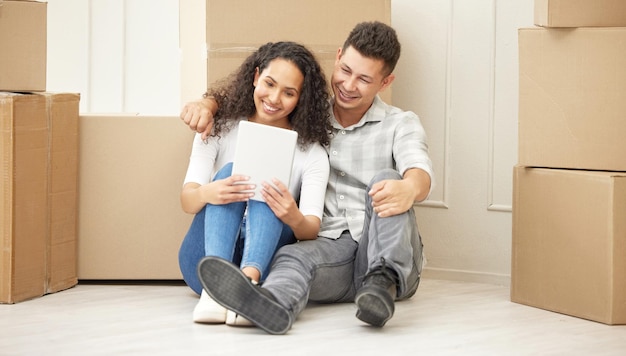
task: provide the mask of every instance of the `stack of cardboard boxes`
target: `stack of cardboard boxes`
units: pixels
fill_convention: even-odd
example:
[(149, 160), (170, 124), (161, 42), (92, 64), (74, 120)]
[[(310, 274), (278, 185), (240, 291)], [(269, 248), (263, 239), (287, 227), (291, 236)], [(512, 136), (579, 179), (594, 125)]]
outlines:
[(14, 303), (72, 287), (77, 283), (76, 256), (78, 134), (79, 94), (46, 92), (46, 45), (47, 4), (39, 1), (21, 1), (5, 0), (0, 3), (0, 156), (2, 170), (0, 181), (0, 303)]
[(535, 27), (519, 29), (520, 84), (519, 111), (519, 162), (514, 169), (512, 270), (511, 301), (608, 324), (626, 324), (626, 141), (623, 136), (626, 131), (626, 0), (535, 0)]

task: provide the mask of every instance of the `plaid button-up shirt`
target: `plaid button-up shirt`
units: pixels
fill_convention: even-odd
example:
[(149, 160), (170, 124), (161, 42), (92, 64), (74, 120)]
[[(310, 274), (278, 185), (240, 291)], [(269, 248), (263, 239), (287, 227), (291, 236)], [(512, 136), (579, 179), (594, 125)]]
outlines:
[(362, 235), (365, 213), (365, 200), (367, 186), (375, 174), (386, 168), (396, 169), (402, 176), (409, 168), (419, 168), (427, 172), (431, 177), (431, 191), (434, 184), (432, 165), (428, 152), (425, 132), (418, 117), (415, 113), (401, 110), (385, 103), (377, 96), (371, 107), (357, 124), (344, 128), (333, 118), (333, 135), (328, 150), (330, 166), (330, 175), (325, 198), (324, 214), (319, 236), (336, 239), (344, 230), (349, 230), (354, 240), (359, 241)]

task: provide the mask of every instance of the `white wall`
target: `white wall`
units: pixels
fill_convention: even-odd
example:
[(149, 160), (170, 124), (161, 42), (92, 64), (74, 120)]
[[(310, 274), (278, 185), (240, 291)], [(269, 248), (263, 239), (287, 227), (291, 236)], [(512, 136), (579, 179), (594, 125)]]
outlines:
[(429, 263), (426, 275), (455, 279), (509, 284), (510, 279), (512, 168), (517, 160), (517, 105), (518, 87), (517, 28), (532, 26), (533, 0), (504, 1), (488, 0), (392, 0), (392, 21), (404, 45), (404, 52), (396, 74), (398, 78), (394, 84), (394, 104), (419, 114), (429, 134), (431, 151), (436, 171), (438, 185), (428, 201), (417, 208)]
[[(437, 186), (429, 200), (416, 208), (429, 262), (426, 275), (445, 278), (508, 284), (510, 275), (512, 169), (517, 159), (517, 28), (532, 26), (532, 0), (392, 0), (392, 22), (403, 44), (403, 53), (396, 72), (397, 78), (393, 85), (393, 101), (395, 105), (416, 112), (421, 118), (429, 135), (431, 152), (435, 167)], [(81, 112), (138, 112), (143, 114), (178, 115), (181, 106), (180, 61), (178, 50), (178, 0), (49, 0), (49, 47), (48, 87), (49, 91), (76, 91), (82, 93)]]
[(139, 113), (149, 115), (178, 115), (180, 108), (179, 100), (180, 84), (178, 33), (178, 0), (48, 0), (48, 67), (47, 90), (53, 92), (68, 91), (81, 93), (81, 113), (109, 113), (116, 112)]

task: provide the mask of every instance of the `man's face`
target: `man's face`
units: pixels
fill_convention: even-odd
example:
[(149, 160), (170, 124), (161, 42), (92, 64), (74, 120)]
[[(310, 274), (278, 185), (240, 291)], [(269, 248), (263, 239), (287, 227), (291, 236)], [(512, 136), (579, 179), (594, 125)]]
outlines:
[(349, 46), (344, 52), (340, 49), (337, 55), (335, 66), (331, 81), (333, 92), (335, 96), (335, 105), (344, 110), (352, 110), (365, 112), (371, 105), (376, 95), (393, 81), (393, 74), (383, 77), (383, 71), (384, 61), (362, 56), (358, 51)]

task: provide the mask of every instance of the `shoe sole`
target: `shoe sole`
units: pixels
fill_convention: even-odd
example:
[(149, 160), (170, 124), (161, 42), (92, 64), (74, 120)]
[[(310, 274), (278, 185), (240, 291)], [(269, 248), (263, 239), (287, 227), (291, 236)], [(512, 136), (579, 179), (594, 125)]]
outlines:
[(218, 303), (244, 317), (265, 331), (271, 334), (285, 334), (290, 328), (292, 324), (292, 318), (289, 312), (279, 304), (262, 293), (257, 286), (253, 285), (247, 277), (232, 263), (218, 257), (204, 257), (198, 265), (198, 273), (200, 281), (207, 292)]
[(195, 323), (206, 324), (222, 324), (226, 323), (226, 313), (203, 313), (193, 313), (192, 319)]
[(224, 324), (226, 321), (226, 317), (221, 315), (216, 314), (212, 314), (208, 315), (204, 314), (205, 315), (193, 315), (193, 320), (195, 323), (206, 324)]
[(371, 290), (370, 292), (357, 295), (355, 302), (358, 309), (356, 315), (357, 318), (364, 322), (376, 327), (382, 327), (393, 316), (394, 310), (393, 300), (386, 300), (385, 292), (377, 293)]

